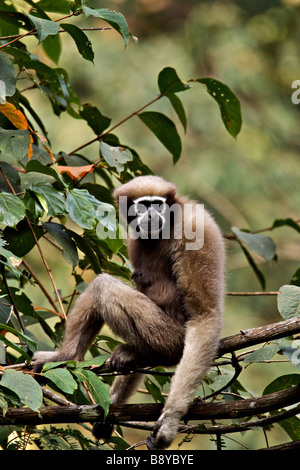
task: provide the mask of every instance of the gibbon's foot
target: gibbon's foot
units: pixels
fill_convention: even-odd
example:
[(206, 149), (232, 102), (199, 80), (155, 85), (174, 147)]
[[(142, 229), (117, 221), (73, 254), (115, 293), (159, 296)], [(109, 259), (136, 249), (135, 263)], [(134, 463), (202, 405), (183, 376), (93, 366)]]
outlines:
[(58, 355), (59, 351), (39, 351), (34, 354), (34, 355), (32, 359), (33, 371), (37, 373), (40, 373), (43, 367), (46, 362), (56, 362), (60, 360)]
[(153, 432), (146, 439), (146, 444), (149, 450), (162, 450), (167, 448), (171, 445), (177, 434), (178, 422), (177, 418), (171, 417), (164, 412), (160, 417), (155, 425)]
[(124, 374), (128, 373), (136, 367), (136, 357), (134, 353), (129, 346), (125, 344), (122, 344), (117, 346), (114, 350), (110, 359), (110, 367), (115, 370)]
[(94, 424), (92, 432), (95, 438), (99, 440), (100, 439), (104, 439), (102, 440), (107, 441), (111, 436), (114, 428), (113, 424), (106, 421), (98, 421)]

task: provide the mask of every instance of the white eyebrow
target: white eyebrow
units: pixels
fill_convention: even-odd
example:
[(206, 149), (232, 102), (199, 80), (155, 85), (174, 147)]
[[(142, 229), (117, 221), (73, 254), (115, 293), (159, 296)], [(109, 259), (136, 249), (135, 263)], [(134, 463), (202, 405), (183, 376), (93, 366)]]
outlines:
[(157, 201), (161, 201), (162, 203), (166, 201), (166, 199), (165, 197), (157, 196), (143, 196), (138, 198), (133, 201), (135, 205), (141, 201), (145, 201), (146, 200), (150, 201), (154, 200)]

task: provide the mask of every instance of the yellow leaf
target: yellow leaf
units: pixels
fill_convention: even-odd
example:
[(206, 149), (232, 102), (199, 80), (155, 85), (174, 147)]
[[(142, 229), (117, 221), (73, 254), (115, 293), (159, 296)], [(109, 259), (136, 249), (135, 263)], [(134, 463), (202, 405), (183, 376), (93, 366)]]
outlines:
[(30, 135), (30, 143), (29, 148), (27, 153), (28, 155), (28, 160), (30, 160), (33, 153), (33, 149), (32, 146), (33, 142), (33, 138), (31, 134)]
[(21, 130), (28, 129), (28, 123), (23, 113), (15, 107), (12, 103), (6, 102), (7, 103), (0, 104), (0, 112), (6, 116), (9, 120), (17, 129)]
[(77, 167), (63, 166), (57, 166), (55, 170), (59, 173), (67, 173), (71, 178), (75, 180), (79, 178), (81, 178), (87, 174), (92, 172), (94, 168), (93, 164), (89, 165)]

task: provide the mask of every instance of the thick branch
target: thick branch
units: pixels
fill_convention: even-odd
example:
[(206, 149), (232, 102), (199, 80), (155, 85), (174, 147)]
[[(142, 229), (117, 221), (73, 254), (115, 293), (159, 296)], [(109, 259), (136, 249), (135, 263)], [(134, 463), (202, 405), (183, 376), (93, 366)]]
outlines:
[[(284, 390), (272, 393), (261, 397), (229, 402), (209, 403), (203, 403), (192, 404), (183, 420), (226, 419), (230, 419), (256, 415), (270, 411), (274, 411), (299, 402), (300, 398), (300, 386), (297, 386)], [(48, 406), (41, 410), (37, 413), (27, 408), (9, 408), (4, 417), (0, 416), (0, 424), (17, 424), (37, 425), (41, 424), (90, 422), (104, 418), (103, 409), (97, 405), (84, 405), (80, 406)], [(121, 423), (124, 421), (156, 421), (160, 415), (163, 404), (137, 404), (111, 405), (107, 418), (111, 423)]]
[(267, 341), (284, 337), (295, 334), (300, 332), (300, 317), (295, 317), (279, 322), (270, 324), (263, 326), (242, 331), (238, 334), (221, 339), (218, 355), (219, 357), (226, 353), (238, 350)]
[[(178, 431), (191, 434), (214, 434), (218, 433), (225, 434), (245, 431), (259, 427), (265, 427), (284, 420), (296, 415), (300, 413), (300, 404), (291, 409), (280, 412), (267, 417), (261, 418), (255, 420), (242, 422), (237, 424), (216, 424), (212, 426), (204, 425), (206, 426), (198, 425), (184, 424), (179, 426)], [(136, 422), (131, 421), (122, 423), (122, 426), (149, 431), (153, 430), (153, 424), (138, 421)]]

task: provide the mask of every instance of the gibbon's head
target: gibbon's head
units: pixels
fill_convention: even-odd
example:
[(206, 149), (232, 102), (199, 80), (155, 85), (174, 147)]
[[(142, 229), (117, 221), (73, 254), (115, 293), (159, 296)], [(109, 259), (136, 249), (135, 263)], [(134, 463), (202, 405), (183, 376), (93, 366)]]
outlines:
[(143, 238), (157, 238), (166, 223), (166, 212), (173, 202), (176, 194), (176, 187), (174, 184), (167, 182), (160, 177), (150, 175), (135, 178), (127, 183), (116, 189), (114, 193), (121, 215), (126, 218), (132, 229)]

